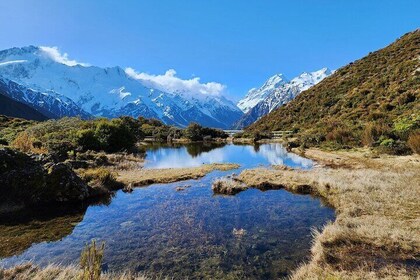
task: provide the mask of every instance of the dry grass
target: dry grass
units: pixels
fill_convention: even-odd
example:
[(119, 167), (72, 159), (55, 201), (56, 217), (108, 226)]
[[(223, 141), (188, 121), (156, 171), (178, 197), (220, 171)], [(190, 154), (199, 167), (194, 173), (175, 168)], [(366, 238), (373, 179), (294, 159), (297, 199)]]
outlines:
[(197, 167), (187, 168), (178, 168), (156, 169), (150, 169), (130, 170), (120, 171), (118, 175), (117, 180), (126, 184), (133, 184), (133, 186), (142, 186), (151, 184), (156, 183), (167, 183), (185, 180), (193, 179), (197, 179), (202, 177), (214, 170), (220, 170), (224, 171), (234, 169), (240, 166), (236, 164), (225, 163), (227, 164), (205, 164), (201, 166)]
[(116, 172), (111, 171), (104, 167), (100, 167), (98, 168), (78, 169), (76, 171), (81, 178), (86, 182), (87, 182), (89, 186), (93, 188), (97, 194), (104, 194), (110, 191), (117, 190), (123, 188), (124, 186), (122, 183), (116, 180)]
[(234, 195), (238, 193), (247, 189), (248, 189), (248, 186), (236, 180), (229, 178), (220, 178), (215, 180), (212, 184), (212, 189), (215, 194), (232, 195)]
[(48, 152), (47, 150), (39, 145), (33, 144), (37, 142), (36, 141), (35, 137), (34, 137), (25, 131), (23, 131), (18, 134), (11, 144), (11, 146), (23, 152), (28, 153), (44, 154)]
[(323, 197), (336, 209), (337, 215), (335, 222), (327, 225), (321, 233), (315, 233), (315, 239), (312, 249), (312, 260), (295, 272), (291, 279), (414, 279), (420, 272), (419, 266), (420, 248), (420, 201), (420, 156), (397, 157), (387, 156), (373, 159), (367, 151), (329, 153), (310, 149), (306, 154), (320, 160), (322, 165), (310, 171), (263, 169), (244, 170), (238, 178), (249, 186), (271, 185), (299, 192), (309, 192)]
[[(76, 280), (80, 280), (81, 271), (82, 270), (75, 266), (68, 266), (50, 265), (44, 268), (40, 268), (30, 263), (24, 264), (8, 269), (0, 269), (0, 279), (5, 280)], [(150, 278), (139, 274), (125, 273), (118, 274), (114, 273), (102, 273), (99, 279), (104, 280), (145, 280)]]
[(412, 150), (415, 153), (420, 154), (420, 131), (417, 131), (409, 136), (408, 141), (408, 145)]
[(109, 162), (109, 163), (113, 164), (112, 169), (117, 170), (124, 170), (137, 169), (142, 167), (144, 163), (144, 155), (138, 155), (127, 153), (114, 153), (112, 154), (106, 154), (106, 156)]

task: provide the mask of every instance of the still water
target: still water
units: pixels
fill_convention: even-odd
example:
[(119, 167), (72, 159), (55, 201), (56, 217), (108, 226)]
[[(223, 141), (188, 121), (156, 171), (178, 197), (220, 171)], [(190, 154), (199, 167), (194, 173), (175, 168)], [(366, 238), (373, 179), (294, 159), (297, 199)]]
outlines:
[[(243, 169), (264, 165), (281, 164), (297, 168), (310, 169), (313, 163), (309, 160), (287, 152), (280, 144), (267, 144), (258, 146), (244, 145), (194, 145), (182, 146), (150, 146), (147, 152), (145, 168), (187, 167), (216, 162), (229, 162), (242, 164), (239, 169), (225, 172), (215, 171), (201, 179), (168, 184), (158, 184), (136, 189), (130, 194), (119, 191), (107, 204), (85, 206), (71, 211), (64, 209), (53, 214), (44, 211), (11, 218), (0, 223), (0, 266), (8, 266), (31, 260), (41, 265), (52, 263), (68, 264), (77, 262), (83, 246), (92, 239), (105, 242), (106, 246), (103, 270), (114, 271), (143, 271), (152, 276), (167, 275), (176, 279), (230, 278), (269, 279), (286, 276), (301, 262), (308, 259), (311, 242), (311, 228), (321, 228), (327, 221), (334, 219), (334, 211), (312, 196), (292, 194), (283, 190), (263, 191), (251, 189), (234, 196), (214, 196), (210, 188), (213, 179), (239, 172)], [(175, 190), (180, 186), (188, 186), (183, 192)], [(243, 230), (241, 235), (233, 233), (238, 230)]]

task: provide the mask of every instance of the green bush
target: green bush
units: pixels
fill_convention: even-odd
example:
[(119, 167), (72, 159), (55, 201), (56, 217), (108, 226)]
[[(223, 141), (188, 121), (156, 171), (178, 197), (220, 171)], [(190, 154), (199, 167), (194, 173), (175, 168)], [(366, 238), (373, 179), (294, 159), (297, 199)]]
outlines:
[(399, 138), (403, 140), (407, 140), (410, 133), (415, 130), (419, 128), (420, 128), (420, 115), (416, 115), (412, 114), (414, 115), (398, 118), (394, 123), (394, 131)]
[(197, 123), (190, 123), (184, 132), (185, 137), (193, 141), (201, 141), (203, 138), (203, 127)]
[(137, 141), (144, 139), (144, 133), (141, 128), (142, 124), (142, 123), (140, 120), (132, 118), (132, 117), (125, 116), (119, 118), (122, 122), (123, 125), (126, 126), (135, 137)]
[(366, 125), (362, 133), (361, 140), (362, 144), (366, 146), (375, 146), (378, 141), (379, 141), (381, 137), (389, 138), (391, 135), (391, 131), (390, 127), (386, 124), (381, 122), (371, 122)]
[(95, 134), (95, 130), (91, 129), (84, 129), (77, 132), (77, 143), (80, 148), (84, 151), (89, 150), (98, 150), (100, 147), (100, 143), (98, 139)]
[(228, 134), (222, 130), (220, 129), (211, 128), (207, 127), (202, 127), (201, 134), (202, 132), (203, 137), (209, 136), (212, 138), (222, 138), (224, 139), (228, 137)]
[(121, 119), (105, 120), (103, 119), (98, 122), (96, 126), (95, 132), (95, 136), (98, 140), (101, 149), (108, 152), (115, 152), (123, 150), (128, 150), (133, 148), (136, 141), (136, 137), (130, 130), (127, 126), (124, 125)]
[(390, 147), (394, 146), (395, 142), (395, 140), (393, 139), (387, 138), (389, 139), (385, 139), (380, 142), (380, 146), (389, 147)]
[(385, 138), (376, 149), (380, 152), (383, 153), (395, 155), (406, 155), (411, 153), (411, 149), (407, 146), (406, 142), (400, 140), (386, 139)]

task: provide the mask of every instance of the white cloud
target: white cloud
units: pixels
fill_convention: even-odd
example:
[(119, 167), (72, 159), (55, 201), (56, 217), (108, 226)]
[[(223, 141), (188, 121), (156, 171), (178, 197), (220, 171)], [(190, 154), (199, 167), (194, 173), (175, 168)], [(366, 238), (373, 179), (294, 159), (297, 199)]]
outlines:
[(49, 57), (55, 61), (69, 66), (74, 66), (79, 65), (84, 66), (88, 66), (90, 65), (86, 63), (82, 63), (75, 60), (70, 60), (67, 53), (61, 53), (57, 47), (40, 46), (40, 49)]
[(190, 79), (184, 80), (176, 76), (176, 71), (173, 69), (169, 69), (165, 74), (161, 75), (153, 75), (145, 73), (138, 73), (132, 68), (126, 68), (126, 72), (129, 76), (142, 82), (146, 86), (159, 89), (159, 90), (171, 93), (178, 93), (195, 94), (200, 93), (206, 95), (220, 95), (225, 91), (226, 87), (225, 85), (215, 82), (201, 83), (199, 77), (195, 77)]

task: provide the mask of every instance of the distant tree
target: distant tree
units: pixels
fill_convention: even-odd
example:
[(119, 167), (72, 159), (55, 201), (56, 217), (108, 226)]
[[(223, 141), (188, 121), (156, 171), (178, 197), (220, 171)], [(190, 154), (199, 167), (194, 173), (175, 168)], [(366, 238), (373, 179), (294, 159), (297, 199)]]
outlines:
[(184, 133), (187, 138), (193, 141), (199, 141), (203, 139), (202, 130), (203, 129), (202, 126), (197, 123), (191, 122), (185, 130)]

